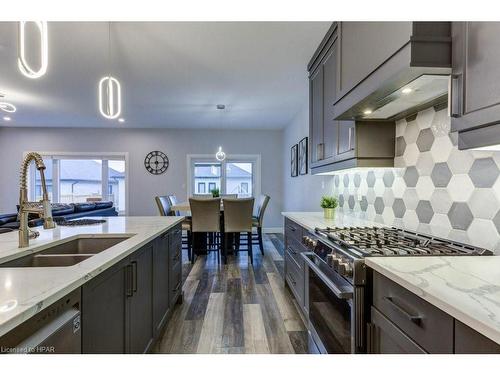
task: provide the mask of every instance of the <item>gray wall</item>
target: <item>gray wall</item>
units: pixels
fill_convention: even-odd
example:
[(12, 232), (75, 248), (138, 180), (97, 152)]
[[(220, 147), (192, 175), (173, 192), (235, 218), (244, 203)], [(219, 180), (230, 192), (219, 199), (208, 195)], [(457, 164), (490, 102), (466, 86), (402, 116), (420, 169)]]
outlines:
[[(23, 152), (28, 151), (93, 152), (129, 152), (129, 215), (157, 215), (153, 196), (171, 193), (175, 194), (183, 201), (186, 197), (187, 167), (186, 154), (210, 154), (215, 152), (221, 144), (227, 154), (261, 154), (261, 182), (262, 193), (270, 195), (271, 199), (265, 221), (265, 227), (277, 227), (283, 225), (280, 214), (282, 207), (282, 188), (283, 180), (280, 176), (283, 164), (282, 131), (244, 130), (190, 130), (168, 129), (163, 130), (141, 129), (104, 129), (0, 128), (0, 157), (1, 163), (0, 212), (13, 212), (18, 199), (18, 178)], [(156, 149), (164, 151), (169, 156), (170, 166), (165, 175), (153, 176), (146, 171), (143, 164), (145, 155), (149, 152)]]
[(333, 183), (333, 176), (315, 176), (311, 175), (309, 170), (307, 175), (300, 175), (296, 177), (291, 177), (290, 164), (290, 148), (304, 137), (308, 136), (309, 122), (309, 112), (308, 103), (306, 103), (293, 120), (283, 131), (283, 158), (284, 162), (283, 175), (283, 207), (284, 211), (321, 211), (319, 204), (322, 195), (328, 194), (332, 195)]

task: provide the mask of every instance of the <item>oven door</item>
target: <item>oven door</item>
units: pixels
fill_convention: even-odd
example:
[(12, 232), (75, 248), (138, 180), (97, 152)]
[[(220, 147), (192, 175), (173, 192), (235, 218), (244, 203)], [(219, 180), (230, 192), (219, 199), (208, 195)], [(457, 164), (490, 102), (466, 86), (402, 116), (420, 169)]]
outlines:
[(306, 283), (309, 314), (309, 327), (310, 353), (318, 352), (328, 354), (348, 354), (354, 352), (353, 297), (354, 290), (353, 286), (340, 276), (319, 257), (313, 253), (301, 253), (306, 265)]

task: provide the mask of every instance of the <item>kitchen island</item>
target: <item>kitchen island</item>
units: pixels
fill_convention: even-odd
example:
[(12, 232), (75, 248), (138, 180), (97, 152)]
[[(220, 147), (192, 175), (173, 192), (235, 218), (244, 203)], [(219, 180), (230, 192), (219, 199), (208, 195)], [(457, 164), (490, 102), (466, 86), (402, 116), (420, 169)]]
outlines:
[[(181, 265), (180, 258), (180, 224), (184, 217), (105, 217), (106, 223), (84, 226), (58, 226), (54, 229), (46, 230), (39, 228), (40, 236), (30, 241), (29, 247), (18, 249), (18, 232), (0, 234), (0, 288), (0, 337), (5, 335), (69, 293), (92, 283), (94, 279), (101, 277), (121, 263), (128, 262), (124, 269), (133, 269), (136, 275), (137, 265), (143, 263), (145, 272), (144, 289), (149, 288), (146, 293), (154, 296), (156, 279), (160, 283), (159, 287), (163, 287), (161, 277), (166, 277), (166, 281), (173, 276), (180, 280)], [(1, 267), (6, 263), (78, 238), (104, 238), (124, 237), (120, 242), (74, 265), (65, 267)], [(178, 298), (180, 292), (180, 281), (172, 279)], [(133, 259), (136, 253), (142, 253), (144, 248), (144, 259)], [(95, 324), (95, 322), (85, 322), (85, 312), (81, 320), (85, 331), (85, 324)], [(136, 278), (133, 293), (127, 297), (132, 300), (138, 283)], [(85, 304), (86, 294), (84, 289), (82, 295), (82, 304)], [(161, 316), (161, 326), (165, 324), (165, 317)], [(147, 302), (142, 308), (149, 313)], [(128, 276), (124, 275), (123, 281), (128, 283)], [(156, 269), (163, 262), (164, 269)], [(129, 346), (128, 342), (123, 344), (124, 348)], [(130, 341), (130, 336), (127, 332), (127, 340)], [(169, 294), (167, 286), (164, 293)], [(151, 295), (148, 299), (153, 304)], [(130, 319), (128, 315), (122, 319)], [(169, 308), (168, 304), (164, 310)]]

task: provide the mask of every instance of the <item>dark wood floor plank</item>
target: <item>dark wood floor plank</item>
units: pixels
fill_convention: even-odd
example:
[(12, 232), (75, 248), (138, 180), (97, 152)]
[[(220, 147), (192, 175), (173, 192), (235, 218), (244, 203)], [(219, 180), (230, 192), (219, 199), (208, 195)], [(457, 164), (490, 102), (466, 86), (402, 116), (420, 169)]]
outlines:
[(222, 343), (224, 347), (244, 347), (243, 309), (242, 302), (241, 279), (229, 278), (227, 282), (226, 296), (225, 300), (224, 319), (223, 334)]
[(189, 309), (186, 315), (186, 320), (200, 320), (204, 319), (205, 314), (211, 291), (212, 291), (213, 279), (209, 272), (205, 272), (201, 277), (191, 304)]
[(308, 354), (308, 348), (307, 344), (308, 340), (308, 333), (305, 331), (290, 331), (292, 332), (288, 332), (288, 336), (296, 354)]

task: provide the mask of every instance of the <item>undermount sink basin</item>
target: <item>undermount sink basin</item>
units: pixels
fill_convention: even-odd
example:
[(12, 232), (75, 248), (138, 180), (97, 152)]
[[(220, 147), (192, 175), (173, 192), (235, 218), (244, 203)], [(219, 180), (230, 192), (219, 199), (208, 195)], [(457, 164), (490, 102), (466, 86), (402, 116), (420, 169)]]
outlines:
[(56, 245), (36, 253), (32, 254), (1, 264), (0, 268), (31, 267), (65, 267), (77, 264), (131, 237), (129, 236), (120, 236), (118, 237), (80, 237), (61, 244)]

